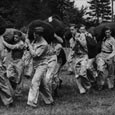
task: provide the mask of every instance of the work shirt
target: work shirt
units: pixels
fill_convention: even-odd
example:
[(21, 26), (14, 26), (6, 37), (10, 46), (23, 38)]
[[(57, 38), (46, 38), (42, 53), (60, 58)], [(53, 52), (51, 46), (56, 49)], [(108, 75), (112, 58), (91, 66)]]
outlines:
[(79, 36), (75, 36), (76, 38), (75, 37), (76, 41), (76, 45), (74, 46), (74, 50), (76, 55), (83, 55), (87, 54), (88, 50), (87, 48), (87, 44), (85, 34), (80, 34)]
[[(111, 38), (107, 39), (106, 40), (102, 42), (102, 52), (112, 53), (115, 48), (115, 40), (112, 36)], [(113, 48), (114, 48), (114, 49), (113, 50)]]
[(7, 56), (7, 52), (6, 48), (3, 43), (3, 36), (0, 36), (0, 65), (3, 64), (3, 63), (5, 60)]
[(4, 49), (5, 49), (2, 39), (4, 37), (0, 36), (0, 58), (1, 60), (4, 56)]
[(108, 38), (110, 39), (103, 40), (102, 45), (102, 47), (101, 52), (102, 50), (101, 54), (102, 52), (102, 57), (105, 58), (106, 58), (113, 52), (115, 52), (115, 39), (112, 37)]
[(69, 41), (71, 50), (72, 48), (73, 50), (76, 44), (76, 39), (81, 35), (78, 33), (76, 33), (75, 36), (73, 36)]
[(44, 39), (43, 37), (41, 41), (42, 42), (32, 43), (33, 48), (36, 53), (36, 56), (33, 57), (34, 65), (39, 64), (47, 63), (48, 59), (48, 44)]

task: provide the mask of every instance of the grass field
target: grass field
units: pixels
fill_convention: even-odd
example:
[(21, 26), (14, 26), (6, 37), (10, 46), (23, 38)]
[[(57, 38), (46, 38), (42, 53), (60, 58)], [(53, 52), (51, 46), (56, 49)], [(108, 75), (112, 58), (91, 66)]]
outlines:
[[(39, 100), (38, 104), (39, 104), (38, 108), (35, 109), (29, 108), (26, 106), (28, 92), (30, 81), (30, 80), (25, 79), (23, 94), (23, 97), (19, 97), (15, 99), (14, 104), (14, 106), (8, 109), (6, 109), (1, 103), (0, 110), (0, 115), (115, 115), (115, 105), (114, 107), (115, 99), (115, 90), (110, 91), (110, 90), (107, 89), (103, 91), (99, 92), (93, 91), (88, 93), (84, 95), (80, 95), (77, 88), (75, 81), (74, 76), (67, 75), (67, 73), (66, 71), (62, 71), (61, 74), (63, 81), (62, 87), (59, 91), (59, 97), (55, 99), (55, 105), (46, 106), (40, 97)], [(109, 108), (109, 113), (108, 111)]]
[[(63, 81), (62, 87), (59, 91), (59, 97), (55, 99), (55, 105), (46, 106), (39, 96), (38, 108), (34, 109), (27, 107), (26, 103), (27, 101), (28, 92), (31, 81), (32, 80), (25, 79), (24, 82), (23, 97), (18, 97), (14, 100), (14, 104), (13, 107), (7, 109), (7, 108), (2, 105), (2, 102), (0, 105), (0, 115), (115, 115), (115, 89), (111, 90), (106, 89), (100, 92), (93, 90), (92, 91), (87, 93), (88, 94), (80, 95), (79, 93), (76, 84), (75, 79), (73, 75), (68, 75), (66, 70), (63, 70), (60, 75), (62, 77)], [(70, 50), (66, 50), (67, 56), (69, 51)]]

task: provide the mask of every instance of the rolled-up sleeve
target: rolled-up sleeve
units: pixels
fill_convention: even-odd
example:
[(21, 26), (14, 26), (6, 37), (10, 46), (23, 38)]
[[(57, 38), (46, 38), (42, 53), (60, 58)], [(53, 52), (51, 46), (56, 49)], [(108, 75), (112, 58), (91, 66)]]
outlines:
[(35, 52), (35, 56), (33, 57), (39, 57), (45, 53), (48, 47), (46, 46), (48, 45), (41, 45), (37, 47), (36, 46)]

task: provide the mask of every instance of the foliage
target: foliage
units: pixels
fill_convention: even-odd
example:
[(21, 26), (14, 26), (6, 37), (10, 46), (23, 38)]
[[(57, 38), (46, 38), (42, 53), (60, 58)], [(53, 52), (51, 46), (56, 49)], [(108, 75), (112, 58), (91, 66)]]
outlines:
[(90, 5), (89, 9), (92, 10), (86, 13), (90, 15), (88, 16), (92, 16), (90, 17), (94, 19), (93, 20), (96, 24), (100, 23), (100, 18), (102, 22), (109, 21), (111, 18), (111, 11), (110, 0), (90, 0), (92, 1), (88, 1), (88, 2)]
[(74, 7), (74, 1), (66, 0), (0, 0), (0, 15), (6, 20), (7, 24), (7, 25), (12, 26), (16, 28), (20, 28), (27, 25), (29, 23), (33, 20), (38, 19), (43, 19), (43, 20), (47, 18), (52, 15), (58, 15), (66, 24), (71, 23), (82, 23), (83, 21), (83, 17), (85, 9), (86, 8), (82, 8), (80, 11), (79, 9)]

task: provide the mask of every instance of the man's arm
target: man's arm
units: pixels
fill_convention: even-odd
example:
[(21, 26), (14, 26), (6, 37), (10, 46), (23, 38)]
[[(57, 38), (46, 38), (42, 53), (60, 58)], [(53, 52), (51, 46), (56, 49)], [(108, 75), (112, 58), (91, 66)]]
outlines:
[(113, 50), (111, 54), (109, 55), (107, 59), (110, 59), (115, 56), (115, 40), (112, 40), (111, 42), (112, 46), (112, 50)]
[(31, 45), (29, 45), (29, 50), (32, 56), (35, 57), (39, 57), (46, 51), (47, 47), (48, 46), (42, 45), (39, 46), (39, 48), (38, 46), (36, 50), (33, 49)]
[(39, 57), (46, 51), (48, 47), (45, 45), (40, 45), (42, 46), (38, 46), (40, 47), (36, 49), (36, 56)]
[(39, 46), (35, 49), (33, 49), (32, 45), (31, 45), (29, 40), (27, 38), (26, 40), (26, 44), (27, 42), (30, 53), (33, 57), (40, 57), (44, 52), (45, 51), (46, 51), (48, 47), (46, 46), (48, 45), (41, 45)]
[(8, 43), (4, 40), (4, 37), (2, 40), (4, 45), (8, 48), (12, 50), (15, 49), (23, 48), (24, 47), (24, 43), (21, 41), (18, 43), (14, 45), (12, 45)]
[(63, 43), (63, 42), (62, 38), (55, 33), (54, 36), (58, 42)]
[(76, 38), (76, 41), (82, 46), (86, 46), (87, 45), (86, 40), (86, 38), (85, 34), (80, 34), (80, 36)]
[(113, 52), (109, 55), (107, 59), (110, 59), (115, 56), (115, 46), (113, 46)]

